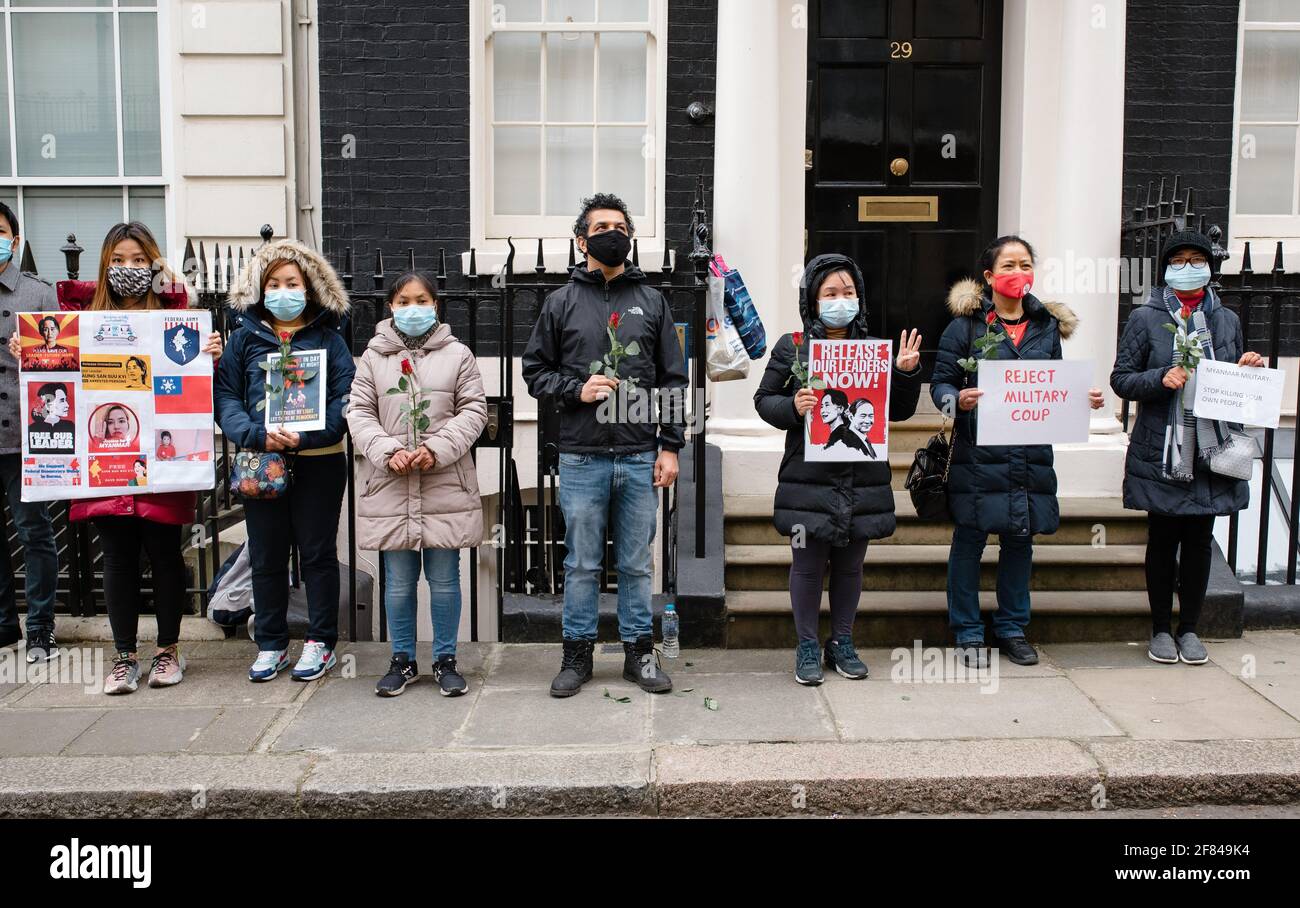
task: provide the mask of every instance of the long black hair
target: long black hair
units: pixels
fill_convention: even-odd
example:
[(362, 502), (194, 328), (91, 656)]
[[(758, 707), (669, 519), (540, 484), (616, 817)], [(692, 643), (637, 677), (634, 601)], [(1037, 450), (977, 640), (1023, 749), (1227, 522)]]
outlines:
[(1022, 245), (1028, 252), (1031, 260), (1036, 262), (1037, 258), (1035, 251), (1028, 241), (1015, 234), (1001, 236), (993, 240), (983, 251), (977, 264), (979, 280), (984, 281), (983, 274), (987, 271), (993, 271), (998, 257), (1006, 246), (1016, 244)]

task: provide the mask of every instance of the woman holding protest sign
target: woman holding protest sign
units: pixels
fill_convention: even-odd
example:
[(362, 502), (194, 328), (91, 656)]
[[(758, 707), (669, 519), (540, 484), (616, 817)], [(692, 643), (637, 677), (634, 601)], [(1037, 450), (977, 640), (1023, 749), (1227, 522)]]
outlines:
[[(1034, 277), (1034, 252), (1028, 243), (1017, 236), (1002, 236), (987, 246), (979, 262), (984, 282), (966, 279), (952, 286), (946, 304), (954, 317), (941, 338), (930, 391), (935, 405), (954, 421), (948, 500), (955, 526), (949, 558), (947, 588), (949, 619), (961, 658), (968, 667), (983, 668), (988, 664), (979, 600), (982, 555), (989, 533), (998, 533), (997, 608), (992, 627), (999, 647), (1015, 664), (1034, 665), (1039, 657), (1024, 635), (1030, 618), (1030, 584), (1033, 535), (1054, 533), (1060, 524), (1051, 444), (982, 446), (976, 445), (976, 411), (982, 391), (975, 384), (980, 359), (1061, 360), (1063, 340), (1077, 328), (1077, 316), (1065, 305), (1040, 300), (1030, 292)], [(1089, 389), (1090, 406), (1095, 410), (1105, 404), (1102, 389)]]
[[(69, 517), (72, 521), (90, 520), (98, 535), (104, 558), (104, 595), (114, 642), (115, 656), (103, 690), (107, 695), (128, 694), (138, 689), (140, 670), (137, 654), (137, 631), (141, 598), (140, 557), (142, 549), (150, 558), (152, 598), (157, 625), (157, 650), (152, 660), (148, 681), (150, 687), (170, 687), (182, 682), (185, 662), (178, 649), (181, 619), (187, 603), (185, 569), (182, 554), (182, 526), (194, 520), (197, 496), (192, 492), (169, 492), (72, 501)], [(151, 232), (140, 222), (115, 224), (104, 238), (96, 281), (61, 280), (56, 286), (61, 309), (123, 312), (188, 308), (191, 298), (187, 286), (169, 269)], [(218, 359), (223, 352), (220, 334), (211, 333), (201, 351)], [(98, 430), (107, 438), (116, 431), (112, 424), (122, 406), (111, 406)], [(129, 487), (147, 486), (147, 473), (133, 462)], [(9, 341), (10, 352), (19, 357), (20, 346), (17, 333)]]
[[(1248, 481), (1255, 453), (1255, 443), (1232, 425), (1194, 417), (1196, 365), (1203, 358), (1250, 367), (1266, 365), (1260, 354), (1246, 351), (1239, 317), (1223, 305), (1210, 285), (1212, 245), (1206, 236), (1186, 229), (1172, 234), (1162, 247), (1155, 271), (1157, 281), (1144, 304), (1132, 310), (1118, 345), (1111, 386), (1120, 397), (1139, 403), (1127, 454), (1124, 484), (1124, 506), (1148, 512), (1148, 538), (1145, 563), (1152, 629), (1148, 658), (1163, 663), (1204, 664), (1209, 655), (1197, 635), (1197, 623), (1208, 585), (1215, 518), (1244, 509), (1248, 503)], [(1172, 623), (1173, 590), (1177, 589), (1180, 609), (1176, 636)]]
[[(800, 283), (799, 312), (804, 330), (779, 338), (754, 399), (757, 412), (766, 422), (787, 432), (775, 499), (774, 524), (780, 533), (791, 538), (790, 592), (797, 634), (795, 680), (813, 686), (823, 682), (822, 662), (848, 679), (865, 679), (869, 671), (852, 646), (852, 629), (861, 593), (863, 563), (869, 540), (890, 536), (896, 527), (889, 461), (866, 458), (854, 461), (809, 463), (805, 456), (805, 419), (818, 404), (817, 383), (825, 390), (826, 410), (843, 436), (851, 433), (847, 396), (808, 373), (809, 340), (869, 340), (862, 272), (852, 260), (839, 254), (814, 257), (805, 269)], [(920, 393), (920, 335), (912, 330), (901, 335), (893, 365), (882, 364), (890, 376), (889, 419), (896, 422), (912, 417)], [(823, 646), (818, 642), (822, 586), (828, 567), (832, 633)], [(826, 447), (840, 446), (836, 437)]]

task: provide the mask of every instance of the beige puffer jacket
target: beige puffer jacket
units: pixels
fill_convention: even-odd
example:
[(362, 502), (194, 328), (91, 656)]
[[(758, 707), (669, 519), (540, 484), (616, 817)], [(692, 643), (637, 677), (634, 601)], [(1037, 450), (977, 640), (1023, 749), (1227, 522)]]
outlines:
[[(365, 458), (356, 481), (360, 490), (357, 527), (358, 544), (363, 550), (387, 551), (478, 546), (483, 540), (483, 520), (475, 466), (468, 452), (488, 421), (484, 385), (473, 353), (456, 339), (447, 324), (440, 324), (419, 351), (409, 351), (390, 320), (381, 321), (358, 365), (346, 416), (356, 452)], [(408, 400), (407, 395), (386, 393), (399, 385), (402, 360), (410, 358), (430, 416), (430, 427), (419, 435), (436, 460), (433, 470), (398, 475), (388, 470), (389, 456), (408, 445), (409, 431), (400, 418), (401, 405)]]

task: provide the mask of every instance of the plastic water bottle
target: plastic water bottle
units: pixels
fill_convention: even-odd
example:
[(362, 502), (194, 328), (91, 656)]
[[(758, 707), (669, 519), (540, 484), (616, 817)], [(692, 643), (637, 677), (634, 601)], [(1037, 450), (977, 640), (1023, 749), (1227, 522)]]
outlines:
[(668, 603), (661, 618), (662, 640), (662, 654), (667, 658), (677, 659), (680, 651), (679, 642), (679, 617), (674, 604)]

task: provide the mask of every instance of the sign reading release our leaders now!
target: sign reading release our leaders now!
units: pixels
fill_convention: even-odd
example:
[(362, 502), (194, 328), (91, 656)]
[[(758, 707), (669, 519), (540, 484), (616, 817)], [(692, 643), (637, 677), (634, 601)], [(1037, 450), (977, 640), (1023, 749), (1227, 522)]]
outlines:
[(1092, 385), (1093, 365), (1092, 361), (1054, 360), (983, 360), (979, 362), (978, 386), (983, 392), (976, 409), (977, 444), (995, 446), (1086, 442), (1089, 434), (1090, 407), (1089, 392)]

